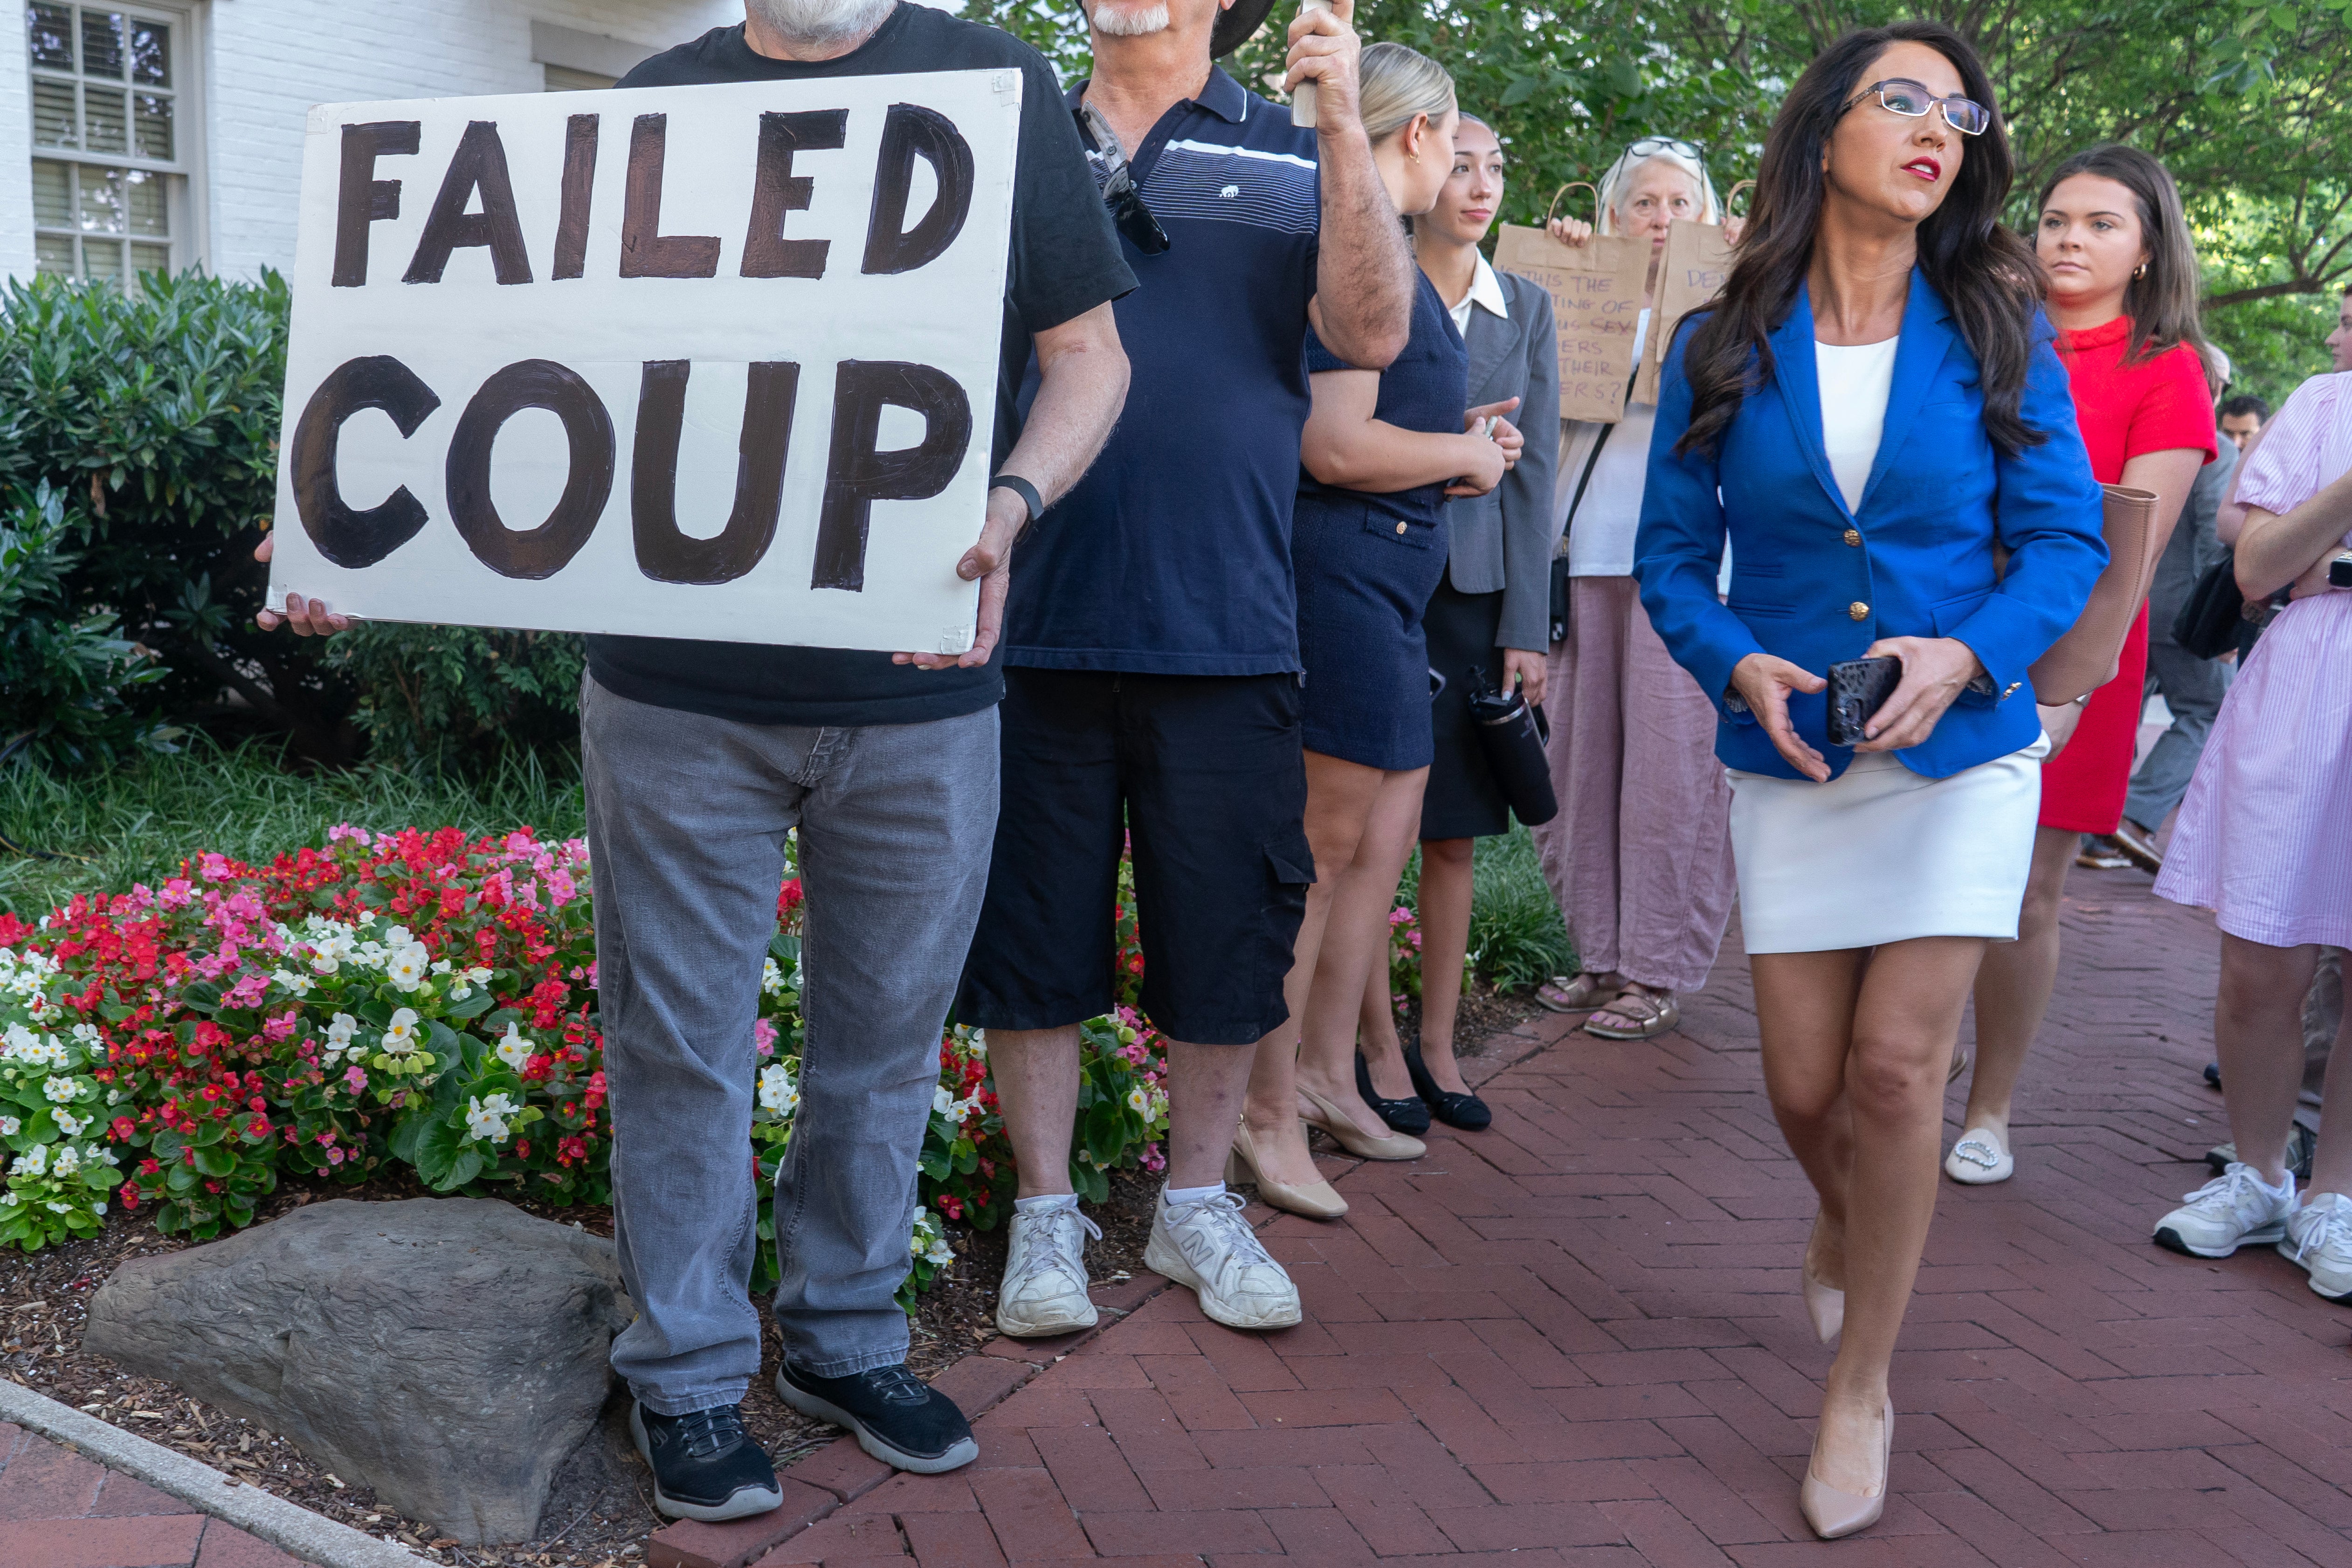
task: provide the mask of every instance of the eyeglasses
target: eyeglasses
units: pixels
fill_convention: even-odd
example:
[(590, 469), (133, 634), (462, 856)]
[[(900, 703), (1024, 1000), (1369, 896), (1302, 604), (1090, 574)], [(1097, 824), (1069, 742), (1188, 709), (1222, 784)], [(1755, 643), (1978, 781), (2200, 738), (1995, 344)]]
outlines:
[(1671, 152), (1696, 162), (1704, 162), (1703, 147), (1678, 138), (1661, 136), (1651, 136), (1637, 140), (1627, 148), (1625, 156), (1631, 160), (1637, 161), (1662, 152)]
[(1088, 159), (1102, 165), (1106, 173), (1101, 194), (1118, 231), (1145, 255), (1160, 255), (1170, 249), (1170, 238), (1141, 197), (1126, 156), (1114, 131), (1092, 103), (1083, 103), (1075, 113), (1083, 136), (1096, 144), (1087, 150)]
[(1874, 94), (1884, 108), (1907, 118), (1923, 118), (1939, 105), (1946, 121), (1952, 129), (1970, 137), (1981, 134), (1990, 128), (1992, 114), (1986, 107), (1960, 95), (1936, 97), (1925, 85), (1906, 79), (1894, 79), (1874, 83), (1853, 97), (1841, 108), (1841, 115)]

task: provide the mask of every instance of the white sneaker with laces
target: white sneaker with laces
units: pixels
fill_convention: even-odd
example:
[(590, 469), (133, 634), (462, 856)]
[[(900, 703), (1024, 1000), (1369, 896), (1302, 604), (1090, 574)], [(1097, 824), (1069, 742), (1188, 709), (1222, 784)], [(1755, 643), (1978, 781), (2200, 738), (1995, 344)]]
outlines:
[(2158, 1220), (2153, 1235), (2157, 1244), (2179, 1253), (2208, 1258), (2228, 1257), (2243, 1245), (2275, 1242), (2286, 1236), (2286, 1221), (2296, 1206), (2293, 1174), (2287, 1174), (2284, 1190), (2268, 1189), (2250, 1166), (2238, 1163), (2230, 1164), (2223, 1173), (2186, 1196), (2187, 1204)]
[(2285, 1221), (2285, 1237), (2277, 1245), (2277, 1251), (2307, 1271), (2312, 1290), (2333, 1302), (2352, 1301), (2352, 1199), (2339, 1193), (2323, 1193), (2303, 1203)]
[(1082, 1258), (1086, 1238), (1102, 1236), (1097, 1225), (1073, 1206), (1026, 1213), (1015, 1210), (1012, 1223), (1006, 1265), (998, 1294), (995, 1319), (999, 1331), (1011, 1337), (1035, 1337), (1065, 1333), (1094, 1326), (1099, 1316), (1088, 1296), (1088, 1279)]
[(1170, 1205), (1164, 1191), (1157, 1203), (1144, 1259), (1146, 1267), (1195, 1290), (1205, 1315), (1235, 1329), (1274, 1329), (1296, 1325), (1303, 1320), (1298, 1292), (1285, 1270), (1269, 1256), (1243, 1215), (1244, 1199), (1229, 1191), (1196, 1202)]

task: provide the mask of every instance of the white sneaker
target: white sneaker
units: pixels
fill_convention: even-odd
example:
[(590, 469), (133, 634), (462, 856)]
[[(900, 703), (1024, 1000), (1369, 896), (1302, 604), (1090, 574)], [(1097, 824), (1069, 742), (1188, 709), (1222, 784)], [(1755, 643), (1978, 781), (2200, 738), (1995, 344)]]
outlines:
[(1100, 1228), (1074, 1206), (1027, 1213), (1015, 1210), (1012, 1223), (1007, 1260), (998, 1295), (994, 1319), (1001, 1331), (1012, 1337), (1036, 1337), (1069, 1332), (1094, 1326), (1099, 1315), (1090, 1300), (1082, 1253), (1087, 1237), (1100, 1239)]
[(1990, 1128), (1970, 1129), (1956, 1143), (1944, 1162), (1944, 1170), (1954, 1181), (1966, 1184), (1990, 1184), (2009, 1180), (2015, 1169), (2014, 1155)]
[(1163, 1190), (1156, 1208), (1144, 1258), (1146, 1267), (1195, 1290), (1203, 1312), (1214, 1321), (1237, 1329), (1272, 1329), (1294, 1326), (1303, 1321), (1298, 1292), (1285, 1270), (1269, 1256), (1243, 1215), (1244, 1199), (1228, 1191), (1201, 1201), (1171, 1206)]
[(2311, 1289), (2325, 1299), (2338, 1302), (2352, 1301), (2352, 1199), (2339, 1193), (2323, 1193), (2304, 1203), (2285, 1220), (2285, 1237), (2277, 1244), (2277, 1251), (2307, 1270)]
[(2230, 1164), (2222, 1174), (2188, 1195), (2186, 1205), (2166, 1215), (2157, 1225), (2153, 1237), (2158, 1244), (2174, 1251), (2203, 1258), (2226, 1258), (2242, 1245), (2275, 1242), (2285, 1237), (2287, 1217), (2296, 1209), (2293, 1175), (2288, 1174), (2284, 1191), (2267, 1189), (2251, 1167), (2240, 1163)]

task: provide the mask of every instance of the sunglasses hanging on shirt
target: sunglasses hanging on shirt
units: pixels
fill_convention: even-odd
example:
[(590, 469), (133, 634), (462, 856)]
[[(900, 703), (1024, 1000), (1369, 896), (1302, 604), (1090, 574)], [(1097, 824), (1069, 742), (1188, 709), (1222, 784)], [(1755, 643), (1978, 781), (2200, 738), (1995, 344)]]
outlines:
[(1075, 113), (1083, 137), (1095, 144), (1087, 150), (1087, 158), (1104, 170), (1102, 195), (1118, 231), (1143, 255), (1160, 255), (1170, 248), (1170, 238), (1143, 200), (1120, 142), (1106, 119), (1091, 103), (1082, 103)]

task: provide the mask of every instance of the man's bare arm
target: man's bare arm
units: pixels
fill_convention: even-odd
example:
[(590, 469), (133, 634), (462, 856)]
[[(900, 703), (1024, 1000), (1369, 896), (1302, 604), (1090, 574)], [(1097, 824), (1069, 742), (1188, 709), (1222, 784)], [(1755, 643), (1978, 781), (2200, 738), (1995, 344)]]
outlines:
[(1288, 89), (1309, 79), (1318, 83), (1318, 144), (1321, 208), (1317, 292), (1309, 309), (1315, 331), (1333, 354), (1358, 369), (1381, 370), (1402, 353), (1410, 336), (1414, 265), (1401, 219), (1380, 178), (1360, 119), (1358, 69), (1361, 45), (1350, 24), (1355, 0), (1335, 0), (1332, 8), (1305, 11), (1290, 25)]
[[(1073, 488), (1098, 455), (1121, 411), (1129, 379), (1129, 363), (1119, 341), (1113, 308), (1108, 301), (1063, 324), (1037, 332), (1033, 339), (1040, 367), (1040, 385), (1018, 442), (997, 471), (1028, 479), (1048, 506)], [(1012, 490), (992, 489), (981, 539), (958, 564), (959, 577), (982, 582), (978, 623), (972, 649), (959, 657), (910, 653), (894, 654), (895, 661), (929, 668), (980, 666), (988, 662), (1001, 633), (1013, 545), (1027, 517), (1024, 504)]]

